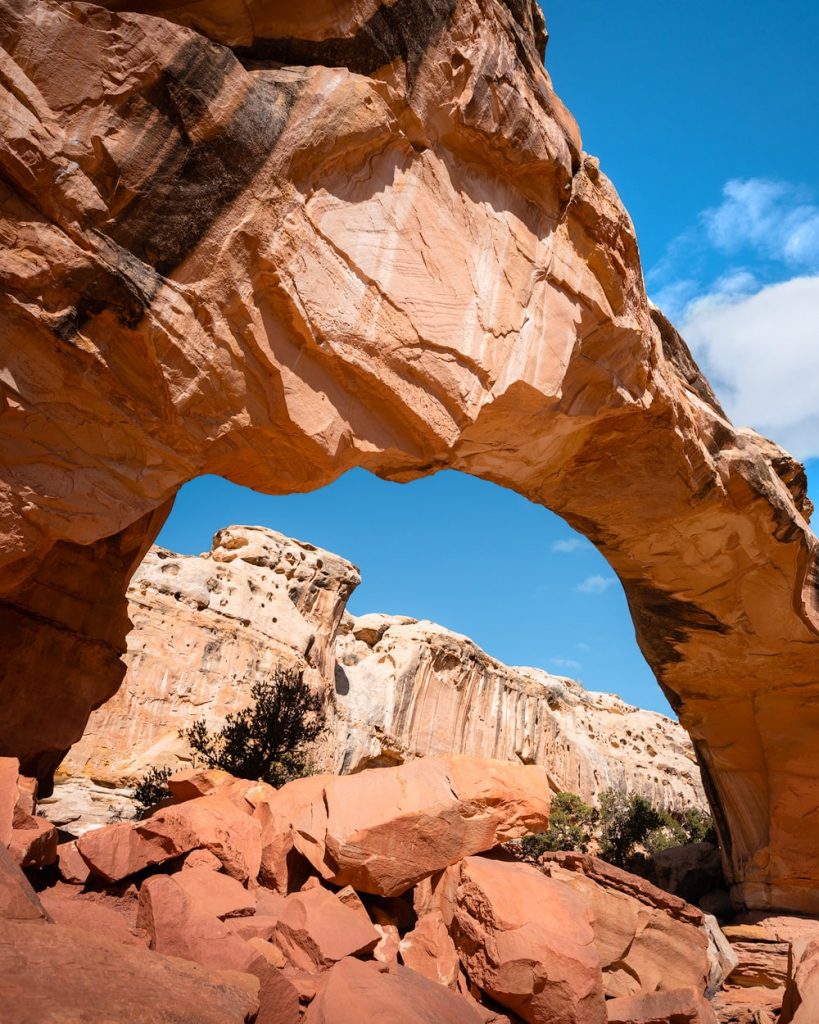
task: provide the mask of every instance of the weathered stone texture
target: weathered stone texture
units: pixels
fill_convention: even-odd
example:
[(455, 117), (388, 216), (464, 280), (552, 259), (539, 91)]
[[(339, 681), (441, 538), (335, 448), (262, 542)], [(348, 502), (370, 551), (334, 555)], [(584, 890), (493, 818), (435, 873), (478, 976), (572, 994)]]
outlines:
[[(449, 466), (497, 482), (557, 511), (597, 544), (623, 582), (642, 649), (695, 742), (708, 783), (736, 896), (751, 906), (817, 910), (817, 833), (803, 824), (817, 800), (819, 575), (802, 469), (776, 446), (724, 419), (676, 332), (647, 303), (633, 228), (611, 184), (583, 151), (578, 128), (555, 94), (540, 59), (545, 36), (526, 4), (481, 0), (429, 0), (331, 5), (261, 21), (258, 37), (244, 5), (185, 4), (187, 28), (165, 18), (51, 0), (1, 0), (0, 27), (4, 81), (0, 159), (2, 398), (0, 513), (4, 716), (0, 747), (46, 784), (63, 751), (79, 739), (89, 711), (117, 689), (127, 621), (124, 590), (137, 556), (158, 529), (157, 512), (188, 479), (209, 471), (273, 494), (317, 488), (357, 465), (399, 482)], [(173, 14), (180, 6), (135, 1), (130, 7)]]

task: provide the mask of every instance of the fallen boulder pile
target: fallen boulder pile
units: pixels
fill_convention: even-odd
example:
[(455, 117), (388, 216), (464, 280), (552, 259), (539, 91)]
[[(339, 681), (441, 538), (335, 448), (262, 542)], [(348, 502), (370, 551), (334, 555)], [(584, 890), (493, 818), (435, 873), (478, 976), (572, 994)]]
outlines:
[[(293, 782), (279, 789), (212, 770), (182, 772), (170, 779), (171, 801), (141, 820), (114, 823), (69, 840), (36, 815), (35, 789), (11, 758), (0, 761), (0, 1019), (9, 1024), (83, 1019), (84, 1024), (133, 1020), (145, 1024), (380, 1024), (716, 1024), (714, 995), (739, 964), (718, 926), (698, 909), (638, 878), (584, 854), (547, 854), (539, 865), (525, 864), (505, 844), (549, 825), (550, 785), (544, 768), (451, 755), (343, 776), (318, 775)], [(811, 960), (786, 979), (793, 1021), (813, 989), (815, 945), (807, 944)]]

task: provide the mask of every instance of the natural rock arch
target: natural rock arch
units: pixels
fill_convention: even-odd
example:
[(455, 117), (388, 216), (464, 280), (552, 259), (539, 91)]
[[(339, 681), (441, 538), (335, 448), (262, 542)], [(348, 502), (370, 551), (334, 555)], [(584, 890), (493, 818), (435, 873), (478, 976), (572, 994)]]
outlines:
[[(540, 60), (545, 39), (536, 5), (517, 0), (403, 0), (315, 6), (309, 18), (274, 0), (237, 4), (108, 3), (102, 7), (48, 0), (0, 0), (5, 76), (0, 196), (4, 240), (2, 466), (0, 577), (4, 702), (0, 747), (45, 779), (80, 733), (89, 710), (112, 694), (120, 680), (127, 580), (185, 480), (208, 471), (274, 494), (319, 487), (354, 465), (400, 481), (450, 466), (494, 481), (554, 510), (595, 542), (624, 583), (642, 650), (697, 745), (737, 897), (752, 905), (819, 910), (814, 792), (819, 764), (817, 547), (802, 468), (773, 444), (729, 423), (676, 331), (646, 300), (633, 228), (612, 186), (582, 149), (576, 125), (554, 93)], [(111, 13), (105, 6), (163, 14)]]

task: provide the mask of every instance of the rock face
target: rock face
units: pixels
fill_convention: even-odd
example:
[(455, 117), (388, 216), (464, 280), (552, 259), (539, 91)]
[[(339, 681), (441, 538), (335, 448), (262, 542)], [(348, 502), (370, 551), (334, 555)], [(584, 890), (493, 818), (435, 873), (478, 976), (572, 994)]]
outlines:
[(537, 6), (517, 0), (406, 0), (311, 7), (304, 13), (256, 2), (271, 15), (256, 22), (244, 4), (115, 2), (118, 10), (47, 0), (1, 0), (0, 41), (4, 54), (0, 207), (4, 240), (0, 335), (3, 339), (0, 531), (4, 704), (0, 753), (16, 754), (44, 786), (94, 708), (117, 690), (127, 624), (125, 585), (182, 483), (208, 471), (268, 492), (305, 491), (357, 465), (399, 482), (450, 466), (508, 486), (561, 514), (596, 543), (624, 583), (642, 649), (697, 746), (736, 897), (751, 906), (817, 909), (817, 831), (803, 827), (818, 770), (819, 569), (803, 470), (777, 446), (727, 420), (675, 329), (647, 302), (632, 225), (597, 161), (584, 154), (578, 128), (557, 97), (542, 63), (546, 35)]
[[(131, 582), (129, 612), (134, 625), (128, 639), (126, 679), (117, 694), (91, 716), (85, 734), (60, 767), (57, 805), (43, 804), (50, 818), (73, 829), (110, 820), (119, 804), (114, 787), (132, 783), (151, 765), (179, 766), (190, 753), (177, 730), (200, 716), (216, 729), (228, 711), (246, 703), (252, 682), (266, 678), (274, 664), (297, 666), (327, 693), (330, 731), (314, 758), (330, 770), (350, 773), (372, 765), (397, 764), (416, 756), (456, 753), (542, 765), (558, 786), (593, 802), (601, 790), (614, 786), (641, 793), (659, 805), (679, 809), (706, 804), (691, 744), (681, 727), (663, 716), (629, 706), (613, 695), (590, 693), (572, 681), (534, 669), (511, 668), (491, 658), (467, 638), (433, 624), (399, 617), (343, 615), (345, 600), (359, 579), (356, 568), (337, 556), (265, 529), (232, 526), (217, 533), (211, 553), (191, 558), (153, 548)], [(78, 826), (69, 823), (73, 813), (82, 815)]]

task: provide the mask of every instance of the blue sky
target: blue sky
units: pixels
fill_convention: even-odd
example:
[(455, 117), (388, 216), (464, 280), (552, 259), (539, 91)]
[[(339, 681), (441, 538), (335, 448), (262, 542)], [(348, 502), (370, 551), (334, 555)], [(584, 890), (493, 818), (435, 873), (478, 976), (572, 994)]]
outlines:
[[(815, 48), (819, 30), (819, 4), (791, 0), (786, 9), (756, 0), (662, 4), (640, 0), (615, 5), (609, 0), (558, 0), (544, 5), (551, 37), (546, 62), (558, 91), (579, 120), (586, 149), (599, 157), (634, 218), (650, 293), (682, 328), (736, 420), (756, 427), (805, 458), (812, 481), (819, 481), (819, 84)], [(506, 663), (535, 665), (581, 679), (588, 688), (616, 691), (636, 705), (669, 711), (636, 645), (622, 590), (601, 556), (554, 515), (490, 484), (449, 472), (401, 487), (356, 471), (317, 493), (284, 497), (261, 496), (212, 477), (186, 486), (158, 542), (186, 554), (207, 550), (214, 530), (230, 523), (263, 524), (343, 554), (360, 566), (364, 581), (350, 602), (352, 612), (383, 611), (432, 619), (468, 635)], [(813, 482), (812, 498), (819, 505), (819, 487)]]

